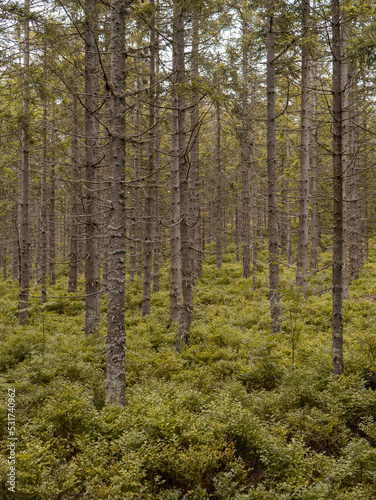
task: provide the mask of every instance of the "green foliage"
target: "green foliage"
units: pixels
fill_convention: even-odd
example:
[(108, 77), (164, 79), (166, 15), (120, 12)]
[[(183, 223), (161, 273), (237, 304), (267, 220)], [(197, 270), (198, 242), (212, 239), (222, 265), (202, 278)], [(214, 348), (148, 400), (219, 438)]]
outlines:
[[(306, 299), (294, 289), (292, 270), (283, 270), (282, 296), (284, 320), (282, 334), (271, 337), (268, 331), (269, 321), (268, 289), (262, 285), (255, 292), (242, 276), (241, 266), (229, 252), (220, 271), (216, 268), (214, 257), (206, 260), (203, 277), (196, 282), (194, 319), (189, 344), (179, 356), (175, 351), (175, 328), (168, 325), (168, 274), (162, 269), (161, 290), (152, 297), (152, 313), (148, 318), (141, 314), (142, 284), (138, 280), (128, 284), (126, 293), (127, 363), (127, 406), (105, 406), (104, 382), (105, 372), (104, 339), (85, 338), (83, 331), (84, 315), (82, 298), (66, 296), (66, 277), (60, 276), (45, 307), (41, 307), (36, 297), (31, 300), (29, 322), (22, 328), (17, 325), (16, 306), (17, 288), (9, 282), (0, 283), (2, 310), (0, 320), (0, 391), (5, 395), (9, 387), (16, 387), (17, 415), (17, 499), (97, 498), (102, 499), (268, 500), (303, 499), (373, 499), (376, 486), (376, 431), (376, 392), (365, 388), (363, 378), (364, 369), (374, 369), (376, 352), (374, 333), (376, 267), (371, 261), (350, 288), (350, 298), (345, 305), (345, 328), (346, 374), (340, 378), (331, 376), (330, 332), (331, 298), (327, 292), (330, 272), (311, 276)], [(7, 402), (2, 398), (0, 408), (0, 473), (2, 477), (0, 496), (6, 498), (7, 450)], [(267, 281), (266, 253), (260, 252), (259, 283)], [(107, 310), (104, 296), (101, 300), (102, 315)], [(100, 337), (106, 335), (103, 322)]]

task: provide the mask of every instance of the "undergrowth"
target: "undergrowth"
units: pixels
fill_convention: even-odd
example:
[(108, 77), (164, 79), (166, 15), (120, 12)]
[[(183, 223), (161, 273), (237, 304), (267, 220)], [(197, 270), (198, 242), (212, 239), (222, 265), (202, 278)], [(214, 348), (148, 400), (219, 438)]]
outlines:
[[(259, 289), (253, 291), (250, 281), (242, 278), (242, 271), (231, 246), (221, 270), (217, 270), (213, 256), (206, 259), (203, 276), (195, 285), (195, 310), (188, 347), (178, 356), (175, 351), (175, 330), (168, 325), (168, 272), (162, 269), (161, 290), (152, 297), (151, 316), (145, 317), (141, 314), (142, 285), (140, 281), (127, 284), (126, 299), (127, 351), (127, 404), (125, 408), (104, 405), (106, 298), (101, 298), (102, 325), (100, 339), (86, 338), (83, 332), (84, 316), (83, 279), (77, 297), (67, 297), (67, 277), (61, 274), (55, 287), (48, 287), (49, 298), (45, 308), (40, 305), (37, 290), (31, 300), (30, 317), (25, 327), (17, 326), (17, 284), (9, 281), (0, 282), (0, 391), (2, 395), (0, 411), (0, 497), (26, 500), (89, 499), (149, 499), (288, 500), (339, 499), (364, 500), (376, 498), (376, 392), (364, 387), (364, 370), (374, 370), (376, 358), (376, 265), (373, 255), (349, 290), (349, 298), (344, 305), (345, 374), (339, 378), (331, 375), (331, 319), (330, 268), (310, 276), (306, 298), (294, 288), (294, 271), (286, 267), (281, 273), (281, 289), (283, 309), (283, 332), (279, 335), (270, 335), (266, 253), (258, 268)], [(7, 393), (9, 388), (16, 388), (17, 477), (15, 494), (8, 491)], [(328, 251), (321, 256), (323, 267), (330, 258)]]

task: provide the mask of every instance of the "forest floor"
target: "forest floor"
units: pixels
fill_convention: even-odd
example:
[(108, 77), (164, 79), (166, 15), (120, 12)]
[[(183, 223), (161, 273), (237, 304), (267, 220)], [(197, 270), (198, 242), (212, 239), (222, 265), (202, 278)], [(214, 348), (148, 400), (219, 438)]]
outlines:
[[(269, 334), (268, 270), (266, 249), (259, 254), (258, 289), (253, 292), (251, 280), (243, 280), (241, 264), (236, 262), (234, 248), (230, 245), (221, 270), (216, 269), (214, 252), (206, 258), (202, 277), (195, 285), (195, 310), (189, 345), (180, 355), (175, 352), (175, 328), (168, 328), (169, 288), (167, 268), (162, 269), (160, 291), (153, 295), (151, 316), (142, 317), (142, 282), (128, 283), (126, 294), (127, 360), (127, 406), (105, 406), (104, 384), (105, 372), (106, 296), (101, 298), (101, 339), (86, 338), (84, 334), (84, 298), (67, 297), (67, 275), (59, 274), (56, 286), (48, 288), (49, 299), (45, 307), (41, 307), (38, 288), (32, 292), (29, 321), (21, 328), (17, 323), (17, 282), (0, 281), (0, 470), (1, 474), (0, 497), (24, 500), (87, 499), (162, 499), (278, 500), (287, 499), (335, 499), (368, 500), (376, 498), (376, 392), (365, 387), (364, 371), (376, 369), (376, 255), (373, 249), (359, 277), (349, 288), (349, 299), (344, 302), (344, 331), (345, 375), (338, 378), (331, 375), (331, 254), (329, 250), (321, 254), (320, 266), (326, 269), (309, 276), (307, 298), (294, 288), (294, 268), (281, 267), (281, 284), (283, 311), (283, 333), (276, 335)], [(10, 458), (8, 390), (15, 389), (15, 493), (9, 490)], [(84, 283), (81, 277), (79, 295), (84, 293)]]

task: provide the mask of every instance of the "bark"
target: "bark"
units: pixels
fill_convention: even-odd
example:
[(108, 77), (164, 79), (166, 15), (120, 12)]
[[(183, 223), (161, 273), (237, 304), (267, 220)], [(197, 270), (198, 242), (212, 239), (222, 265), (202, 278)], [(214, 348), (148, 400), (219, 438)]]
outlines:
[[(43, 143), (41, 183), (41, 206), (40, 229), (39, 234), (40, 239), (39, 243), (40, 253), (40, 279), (39, 279), (41, 286), (41, 302), (46, 304), (47, 296), (47, 264), (48, 222), (47, 199), (47, 103), (44, 99), (43, 106), (43, 115), (42, 138)], [(47, 61), (46, 44), (44, 50), (44, 80), (47, 81)]]
[(179, 319), (176, 341), (176, 348), (179, 353), (187, 343), (189, 338), (189, 332), (192, 319), (193, 309), (193, 288), (194, 266), (192, 218), (190, 211), (189, 196), (189, 173), (186, 155), (185, 99), (180, 90), (184, 84), (185, 80), (185, 51), (184, 13), (182, 7), (177, 7), (176, 20), (176, 43), (175, 47), (176, 55), (176, 82), (178, 86), (177, 98), (178, 116), (178, 136), (179, 170), (180, 226), (181, 244), (181, 261), (182, 295), (183, 299)]
[[(161, 157), (160, 151), (161, 145), (160, 106), (160, 100), (159, 96), (160, 90), (160, 86), (158, 81), (156, 81), (156, 92), (155, 101), (156, 105), (155, 116), (155, 168), (156, 172), (155, 177), (154, 202), (154, 233), (153, 262), (153, 293), (157, 293), (159, 291), (160, 271), (161, 234), (160, 211), (160, 179)], [(159, 41), (158, 34), (156, 31), (155, 36), (155, 49), (156, 73), (159, 74)]]
[(70, 246), (69, 280), (68, 287), (68, 291), (73, 293), (77, 291), (78, 265), (79, 256), (78, 249), (78, 239), (79, 209), (78, 184), (79, 180), (78, 145), (78, 101), (76, 80), (77, 78), (77, 71), (75, 67), (73, 70), (73, 84), (72, 107), (72, 125), (71, 148), (71, 204)]
[[(215, 223), (216, 233), (216, 264), (219, 270), (222, 266), (223, 257), (222, 236), (223, 210), (222, 203), (222, 184), (221, 161), (221, 116), (219, 104), (217, 102), (216, 107), (216, 177), (216, 219)], [(220, 89), (219, 76), (217, 76), (217, 88), (219, 93)], [(217, 57), (217, 63), (219, 66), (219, 54)]]
[(348, 67), (346, 59), (348, 36), (348, 32), (346, 24), (342, 25), (340, 45), (341, 51), (341, 82), (342, 90), (341, 95), (342, 117), (342, 154), (341, 158), (342, 164), (342, 190), (343, 196), (342, 219), (342, 299), (348, 299), (348, 212), (348, 200), (347, 193), (349, 169), (349, 125), (348, 102)]
[(256, 127), (256, 85), (254, 79), (252, 87), (252, 135), (251, 139), (252, 147), (252, 177), (253, 181), (251, 186), (252, 206), (252, 273), (253, 289), (257, 290), (257, 254), (258, 250), (257, 237), (257, 181), (256, 158), (256, 133), (255, 135)]
[[(12, 257), (11, 266), (11, 275), (13, 280), (18, 280), (19, 282), (20, 276), (20, 258), (19, 243), (18, 220), (18, 203), (14, 203), (12, 210), (12, 246), (11, 253), (12, 251), (11, 259)], [(20, 174), (21, 172), (21, 168), (19, 168)]]
[(250, 278), (250, 242), (251, 238), (250, 229), (250, 184), (249, 180), (250, 168), (249, 131), (248, 100), (248, 56), (247, 52), (248, 48), (246, 39), (247, 35), (247, 29), (246, 22), (244, 19), (243, 23), (242, 74), (243, 79), (242, 98), (242, 232), (243, 254), (243, 278)]
[(125, 189), (125, 49), (125, 23), (126, 5), (124, 0), (111, 0), (111, 40), (110, 44), (111, 64), (111, 148), (111, 197), (109, 237), (108, 303), (106, 348), (107, 358), (106, 387), (106, 403), (125, 405), (125, 341), (126, 337), (125, 326)]
[[(143, 301), (142, 302), (142, 313), (146, 315), (150, 314), (151, 294), (152, 263), (153, 251), (153, 190), (155, 159), (154, 155), (155, 145), (155, 98), (155, 45), (156, 41), (155, 32), (155, 11), (153, 13), (150, 24), (150, 51), (149, 74), (149, 132), (148, 157), (147, 186), (146, 190), (145, 211), (144, 255)], [(155, 9), (155, 2), (152, 0), (151, 3), (153, 10)]]
[(341, 96), (342, 92), (341, 73), (341, 42), (340, 17), (339, 0), (332, 0), (332, 44), (333, 66), (333, 221), (334, 225), (333, 236), (333, 304), (332, 327), (332, 350), (333, 372), (336, 375), (341, 375), (343, 371), (343, 325), (342, 302), (342, 257), (343, 235), (343, 204), (342, 181), (343, 176), (342, 167), (342, 100)]
[(86, 0), (85, 7), (85, 125), (85, 155), (86, 159), (85, 172), (85, 272), (86, 289), (85, 310), (85, 331), (86, 335), (98, 333), (100, 316), (99, 309), (100, 287), (99, 269), (97, 213), (98, 209), (97, 193), (98, 181), (98, 142), (99, 131), (96, 116), (98, 108), (98, 96), (99, 88), (97, 51), (95, 35), (96, 13), (96, 0)]
[(181, 10), (174, 2), (173, 37), (173, 93), (172, 116), (172, 156), (170, 182), (171, 182), (171, 218), (170, 249), (171, 257), (170, 264), (171, 268), (170, 275), (170, 324), (179, 319), (181, 303), (181, 257), (180, 253), (181, 249), (180, 220), (180, 208), (179, 204), (180, 200), (179, 153), (179, 91), (178, 87), (179, 57), (178, 51), (180, 47), (178, 46), (179, 30), (179, 17)]
[(29, 0), (25, 0), (25, 13), (23, 51), (23, 86), (22, 93), (23, 97), (22, 108), (22, 134), (21, 138), (22, 150), (22, 155), (19, 198), (20, 218), (19, 240), (20, 254), (20, 277), (19, 300), (19, 324), (23, 325), (28, 317), (29, 290), (30, 274), (29, 270), (30, 258), (29, 210), (29, 62), (30, 58), (29, 35)]
[[(55, 285), (56, 279), (55, 269), (56, 265), (56, 225), (55, 202), (56, 185), (55, 170), (56, 169), (54, 152), (52, 149), (51, 154), (50, 186), (50, 196), (49, 219), (49, 257), (48, 261), (49, 269), (49, 285)], [(54, 145), (55, 143), (55, 129), (53, 117), (53, 106), (52, 109), (52, 116), (51, 139), (51, 144)]]
[(358, 131), (356, 101), (356, 84), (355, 80), (354, 69), (351, 69), (349, 81), (350, 86), (349, 103), (349, 151), (350, 155), (349, 174), (349, 249), (349, 279), (350, 283), (358, 277), (359, 272), (361, 265), (362, 252), (361, 243), (361, 219), (360, 196), (360, 180), (359, 171), (358, 148)]
[[(193, 90), (192, 95), (191, 122), (191, 142), (191, 166), (192, 178), (191, 189), (192, 193), (191, 197), (191, 201), (194, 229), (194, 272), (195, 276), (200, 278), (202, 274), (201, 229), (200, 189), (199, 162), (200, 164), (199, 123), (199, 94), (197, 90)], [(192, 56), (191, 79), (195, 84), (199, 76), (199, 27), (198, 14), (194, 13), (192, 20)]]
[(310, 159), (309, 150), (310, 120), (309, 116), (310, 108), (310, 93), (309, 89), (310, 81), (309, 40), (310, 4), (309, 0), (302, 0), (302, 35), (303, 39), (302, 54), (302, 82), (301, 105), (301, 140), (300, 163), (300, 198), (299, 219), (297, 260), (296, 285), (306, 292), (307, 280), (308, 256), (309, 226), (309, 175)]
[(269, 269), (270, 306), (272, 325), (272, 333), (277, 333), (281, 332), (282, 326), (282, 316), (279, 289), (279, 262), (278, 239), (278, 218), (277, 195), (276, 142), (276, 124), (275, 70), (274, 62), (275, 54), (275, 36), (273, 28), (274, 17), (272, 8), (268, 13), (267, 26), (267, 159), (268, 181), (268, 223)]
[(311, 149), (312, 167), (312, 188), (311, 193), (312, 205), (311, 228), (311, 241), (310, 264), (310, 269), (313, 271), (318, 269), (318, 253), (320, 241), (319, 203), (318, 202), (318, 182), (319, 174), (318, 151), (318, 133), (317, 110), (317, 92), (316, 88), (318, 83), (317, 76), (317, 64), (315, 60), (311, 63), (312, 69), (312, 82), (313, 86), (312, 97), (312, 116), (311, 120), (312, 126)]

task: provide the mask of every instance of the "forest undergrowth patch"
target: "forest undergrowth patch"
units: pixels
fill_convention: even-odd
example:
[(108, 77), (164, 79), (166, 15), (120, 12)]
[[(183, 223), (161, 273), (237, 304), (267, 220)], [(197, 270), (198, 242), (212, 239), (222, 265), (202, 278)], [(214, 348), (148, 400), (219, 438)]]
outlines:
[[(145, 318), (141, 312), (142, 282), (129, 283), (126, 294), (127, 360), (127, 407), (106, 406), (104, 396), (106, 323), (102, 321), (100, 339), (84, 338), (83, 297), (67, 298), (67, 276), (59, 276), (56, 287), (49, 287), (50, 297), (45, 307), (40, 306), (37, 291), (31, 302), (30, 320), (22, 328), (17, 325), (17, 283), (1, 282), (0, 345), (0, 389), (2, 394), (0, 410), (0, 497), (26, 500), (83, 499), (211, 499), (226, 500), (338, 499), (369, 500), (376, 497), (376, 392), (364, 387), (364, 371), (376, 369), (376, 266), (373, 255), (349, 290), (349, 297), (344, 306), (345, 374), (338, 378), (331, 375), (331, 313), (330, 270), (310, 275), (307, 298), (294, 288), (294, 270), (285, 267), (282, 274), (283, 332), (278, 335), (270, 335), (266, 261), (259, 265), (258, 290), (252, 290), (252, 284), (241, 277), (241, 266), (230, 251), (220, 271), (210, 259), (205, 262), (203, 278), (196, 282), (194, 316), (189, 345), (179, 356), (175, 351), (175, 330), (168, 322), (168, 272), (164, 270), (161, 277), (161, 291), (153, 296), (151, 315)], [(17, 475), (17, 494), (7, 491), (7, 409), (5, 396), (9, 388), (16, 389)], [(105, 318), (106, 296), (101, 298), (101, 312)]]

